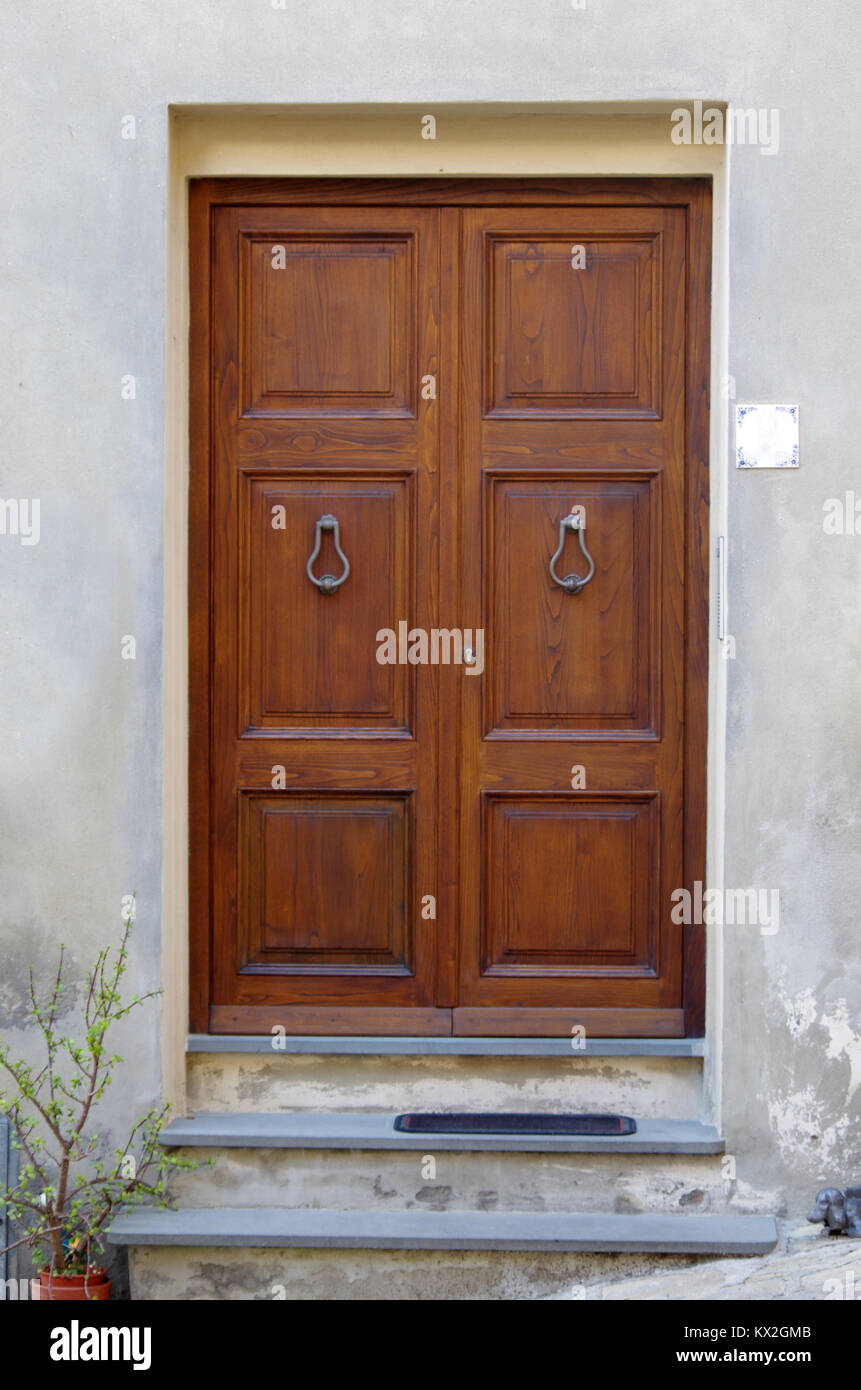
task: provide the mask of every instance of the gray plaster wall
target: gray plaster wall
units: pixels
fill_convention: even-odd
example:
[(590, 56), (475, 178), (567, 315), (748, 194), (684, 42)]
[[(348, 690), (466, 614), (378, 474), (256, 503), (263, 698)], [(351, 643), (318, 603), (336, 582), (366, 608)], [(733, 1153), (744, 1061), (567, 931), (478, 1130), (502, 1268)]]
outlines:
[[(858, 935), (861, 631), (861, 536), (825, 536), (822, 502), (844, 494), (858, 476), (858, 181), (854, 115), (861, 44), (856, 9), (848, 0), (630, 4), (620, 0), (431, 0), (413, 5), (347, 0), (201, 0), (55, 5), (10, 0), (3, 10), (2, 234), (4, 355), (1, 497), (41, 500), (39, 544), (0, 535), (1, 951), (0, 1023), (18, 1041), (25, 970), (65, 940), (77, 972), (118, 926), (121, 894), (139, 891), (134, 983), (141, 989), (161, 984), (162, 667), (167, 118), (169, 104), (232, 103), (447, 102), (633, 101), (703, 97), (780, 111), (780, 151), (732, 150), (729, 368), (740, 400), (799, 402), (802, 411), (801, 468), (792, 472), (729, 475), (730, 633), (726, 854), (726, 884), (780, 889), (781, 915), (777, 936), (728, 927), (725, 940), (724, 1127), (741, 1176), (797, 1205), (818, 1181), (861, 1177), (856, 1105), (861, 1074)], [(113, 1116), (158, 1100), (160, 1085), (159, 1033), (153, 1008), (126, 1026), (128, 1080), (110, 1104)], [(136, 400), (120, 398), (125, 374), (136, 377)], [(136, 660), (121, 659), (121, 639), (136, 637)], [(138, 138), (122, 140), (121, 121), (133, 114)]]

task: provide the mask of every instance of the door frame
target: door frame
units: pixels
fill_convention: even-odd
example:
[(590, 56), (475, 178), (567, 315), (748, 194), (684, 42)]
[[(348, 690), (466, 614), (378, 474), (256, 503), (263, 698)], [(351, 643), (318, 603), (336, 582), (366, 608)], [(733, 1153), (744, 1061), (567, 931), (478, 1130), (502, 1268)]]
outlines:
[[(295, 205), (501, 206), (505, 205), (604, 206), (623, 200), (627, 205), (672, 205), (686, 208), (686, 401), (685, 694), (684, 885), (706, 881), (709, 670), (709, 427), (712, 188), (710, 178), (522, 178), (377, 178), (196, 179), (189, 190), (189, 231), (197, 253), (190, 260), (190, 457), (188, 549), (188, 678), (189, 700), (188, 786), (189, 819), (189, 949), (190, 1023), (193, 1031), (209, 1032), (210, 978), (211, 863), (209, 826), (211, 649), (209, 601), (210, 520), (210, 334), (211, 208), (219, 204), (289, 202)], [(705, 928), (694, 924), (684, 931), (683, 1002), (686, 1037), (701, 1037), (705, 1030)]]

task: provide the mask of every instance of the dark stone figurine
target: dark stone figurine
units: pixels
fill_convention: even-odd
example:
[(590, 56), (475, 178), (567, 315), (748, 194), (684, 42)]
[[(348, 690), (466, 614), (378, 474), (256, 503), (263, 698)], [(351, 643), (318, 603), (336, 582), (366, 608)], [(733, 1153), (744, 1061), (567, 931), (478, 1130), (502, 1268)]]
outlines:
[(845, 1193), (836, 1188), (823, 1188), (817, 1194), (814, 1205), (807, 1219), (812, 1223), (823, 1223), (829, 1236), (844, 1234), (854, 1237), (861, 1237), (861, 1186), (846, 1188)]

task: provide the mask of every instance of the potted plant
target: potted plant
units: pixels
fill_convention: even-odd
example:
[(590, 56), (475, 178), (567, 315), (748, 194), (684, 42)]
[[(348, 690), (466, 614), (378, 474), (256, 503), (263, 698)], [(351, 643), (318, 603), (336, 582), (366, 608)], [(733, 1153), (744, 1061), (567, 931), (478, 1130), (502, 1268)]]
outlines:
[(109, 1151), (91, 1127), (94, 1113), (123, 1058), (107, 1051), (106, 1038), (111, 1026), (161, 991), (156, 990), (122, 1003), (119, 987), (128, 963), (129, 941), (134, 920), (134, 894), (117, 949), (103, 948), (87, 977), (78, 1036), (67, 1036), (58, 1026), (65, 990), (65, 947), (60, 948), (58, 966), (45, 999), (39, 1000), (32, 966), (30, 970), (28, 1016), (40, 1034), (48, 1056), (40, 1067), (10, 1056), (8, 1047), (0, 1043), (0, 1068), (14, 1079), (13, 1093), (0, 1090), (0, 1111), (10, 1118), (14, 1146), (23, 1156), (17, 1180), (2, 1193), (12, 1219), (24, 1234), (5, 1249), (25, 1244), (35, 1253), (38, 1276), (30, 1281), (32, 1298), (54, 1300), (103, 1300), (110, 1297), (111, 1282), (98, 1257), (104, 1232), (119, 1207), (127, 1209), (145, 1198), (167, 1207), (164, 1177), (170, 1168), (192, 1169), (198, 1164), (163, 1151), (158, 1141), (168, 1108), (150, 1110), (133, 1124), (125, 1145)]

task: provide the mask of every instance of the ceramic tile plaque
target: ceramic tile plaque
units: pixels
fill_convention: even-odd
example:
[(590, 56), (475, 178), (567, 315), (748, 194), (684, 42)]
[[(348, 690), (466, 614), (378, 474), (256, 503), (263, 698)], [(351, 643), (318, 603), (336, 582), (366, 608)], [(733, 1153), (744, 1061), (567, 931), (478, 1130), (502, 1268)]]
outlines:
[(736, 463), (739, 468), (790, 468), (799, 466), (799, 443), (798, 406), (782, 404), (746, 404), (736, 406)]

